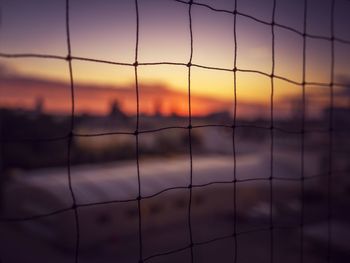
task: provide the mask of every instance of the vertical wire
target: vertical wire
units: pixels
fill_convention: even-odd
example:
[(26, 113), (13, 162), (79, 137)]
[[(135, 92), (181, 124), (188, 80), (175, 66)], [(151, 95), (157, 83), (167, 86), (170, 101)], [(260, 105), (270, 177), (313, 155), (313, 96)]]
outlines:
[(138, 59), (139, 37), (139, 13), (138, 0), (135, 0), (136, 23), (136, 35), (135, 52), (134, 73), (135, 79), (136, 101), (136, 129), (134, 133), (135, 136), (136, 152), (137, 178), (138, 184), (138, 195), (137, 199), (138, 211), (138, 224), (139, 258), (139, 262), (143, 262), (143, 250), (142, 227), (142, 219), (141, 198), (142, 200), (141, 193), (141, 180), (140, 176), (139, 155), (139, 121), (140, 117), (139, 102), (139, 92), (138, 69)]
[(270, 262), (273, 263), (274, 261), (274, 232), (273, 209), (273, 205), (274, 201), (273, 196), (273, 181), (274, 171), (273, 167), (274, 159), (274, 84), (275, 62), (275, 20), (276, 0), (273, 1), (272, 18), (271, 28), (272, 42), (272, 63), (270, 80), (271, 80), (270, 108), (270, 138), (271, 142), (270, 147), (270, 175), (269, 179), (270, 197)]
[[(5, 173), (1, 171), (4, 169), (3, 162), (3, 143), (1, 140), (0, 145), (0, 214), (1, 214), (3, 210), (4, 200), (4, 193)], [(0, 139), (2, 135), (3, 120), (2, 113), (0, 110)], [(1, 261), (1, 256), (0, 258), (0, 263)], [(0, 14), (1, 16), (1, 12)]]
[(192, 200), (192, 195), (193, 187), (192, 189), (193, 177), (193, 167), (192, 144), (192, 123), (191, 100), (191, 71), (193, 52), (193, 41), (192, 18), (192, 0), (188, 1), (188, 14), (189, 22), (190, 44), (190, 55), (188, 65), (187, 63), (188, 69), (188, 132), (189, 140), (190, 174), (190, 182), (188, 187), (189, 189), (188, 213), (188, 225), (190, 244), (190, 249), (191, 263), (195, 262), (194, 261), (193, 243), (192, 224), (191, 220)]
[(239, 0), (234, 0), (234, 26), (233, 30), (234, 36), (234, 68), (233, 72), (234, 76), (234, 84), (233, 82), (234, 90), (234, 104), (233, 115), (232, 136), (233, 158), (233, 211), (233, 231), (234, 253), (234, 263), (236, 263), (238, 258), (238, 254), (237, 231), (237, 174), (236, 147), (235, 141), (236, 135), (236, 129), (237, 107), (237, 32), (236, 28), (237, 22), (237, 1)]
[(75, 107), (74, 84), (73, 72), (72, 65), (71, 51), (70, 28), (70, 4), (69, 0), (66, 0), (66, 28), (67, 46), (68, 54), (66, 59), (68, 63), (69, 69), (70, 84), (71, 100), (71, 111), (70, 130), (68, 138), (67, 166), (68, 182), (69, 189), (73, 203), (72, 208), (74, 212), (76, 232), (75, 253), (75, 262), (77, 263), (79, 258), (80, 236), (80, 230), (79, 217), (76, 199), (72, 184), (71, 171), (71, 160), (72, 142), (74, 134), (74, 127)]
[[(2, 150), (3, 144), (4, 143), (0, 142), (0, 215), (1, 215), (3, 207), (4, 198), (3, 194), (3, 190), (4, 184), (3, 186), (4, 180), (4, 173), (2, 173)], [(2, 135), (2, 115), (0, 110), (0, 138)], [(2, 257), (0, 252), (0, 263), (3, 263)], [(0, 14), (1, 16), (1, 12)]]
[(332, 177), (333, 155), (333, 120), (334, 98), (334, 71), (335, 59), (334, 26), (334, 18), (335, 4), (335, 0), (332, 0), (331, 5), (331, 70), (330, 75), (329, 96), (330, 100), (329, 119), (329, 136), (328, 140), (329, 140), (328, 146), (329, 162), (328, 167), (327, 202), (327, 237), (328, 235), (327, 244), (327, 262), (331, 262), (332, 244)]
[(305, 90), (306, 74), (306, 44), (307, 22), (307, 7), (308, 3), (307, 0), (304, 0), (304, 4), (303, 27), (303, 40), (302, 63), (302, 104), (301, 137), (301, 170), (300, 181), (301, 179), (300, 185), (301, 197), (300, 204), (301, 202), (300, 221), (300, 262), (303, 263), (304, 261), (304, 219), (305, 209), (304, 205), (305, 199), (305, 186), (304, 182), (305, 178), (305, 132), (306, 110), (306, 94)]

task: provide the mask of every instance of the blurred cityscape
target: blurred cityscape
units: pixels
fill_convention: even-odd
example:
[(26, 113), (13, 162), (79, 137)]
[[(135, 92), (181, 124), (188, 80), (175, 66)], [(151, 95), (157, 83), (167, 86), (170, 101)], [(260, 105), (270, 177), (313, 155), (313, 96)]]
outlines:
[[(301, 133), (301, 105), (296, 103), (288, 118), (275, 118), (273, 134), (274, 138), (272, 169), (270, 165), (271, 141), (270, 121), (268, 117), (240, 118), (236, 119), (235, 143), (237, 188), (235, 193), (238, 246), (237, 254), (241, 262), (261, 261), (269, 262), (269, 240), (270, 209), (272, 205), (276, 254), (277, 261), (294, 262), (298, 259), (300, 251), (300, 217), (303, 209), (303, 222), (304, 254), (308, 262), (321, 262), (326, 255), (329, 199), (331, 192), (332, 227), (332, 240), (335, 262), (340, 262), (349, 257), (350, 215), (347, 208), (350, 201), (349, 159), (350, 143), (348, 137), (350, 129), (350, 111), (347, 104), (335, 105), (332, 111), (333, 124), (332, 148), (330, 148), (329, 108), (325, 107), (321, 112), (305, 120), (305, 133)], [(27, 221), (12, 222), (11, 219), (31, 217), (71, 207), (72, 203), (67, 181), (68, 149), (67, 136), (70, 131), (71, 116), (67, 114), (52, 114), (44, 111), (44, 100), (37, 97), (34, 109), (1, 108), (1, 213), (4, 220), (1, 224), (1, 255), (8, 262), (42, 262), (48, 259), (52, 262), (68, 262), (73, 258), (76, 236), (75, 221), (72, 210), (50, 216)], [(80, 223), (80, 262), (129, 262), (137, 260), (138, 241), (138, 211), (136, 202), (114, 202), (120, 200), (136, 200), (137, 195), (136, 144), (134, 135), (136, 116), (123, 112), (117, 100), (112, 100), (107, 115), (77, 114), (74, 118), (74, 136), (71, 146), (70, 161), (73, 190), (77, 199)], [(161, 115), (161, 101), (155, 101), (153, 114), (140, 113), (139, 157), (142, 203), (142, 231), (145, 257), (187, 246), (189, 242), (188, 229), (188, 188), (190, 172), (188, 117), (175, 114)], [(234, 175), (232, 113), (221, 111), (202, 116), (193, 116), (192, 123), (193, 201), (191, 217), (194, 241), (200, 244), (209, 240), (220, 238), (209, 246), (197, 245), (194, 255), (202, 262), (211, 262), (219, 257), (221, 262), (231, 262), (234, 253), (232, 237), (219, 239), (233, 233), (234, 203), (233, 179)], [(160, 262), (178, 262), (188, 259), (188, 250), (159, 258)], [(272, 170), (275, 179), (273, 185), (273, 199), (271, 201), (269, 179)], [(332, 184), (330, 193), (328, 188), (331, 163)], [(24, 254), (13, 255), (12, 249), (20, 249)], [(174, 187), (171, 191), (161, 192)], [(304, 166), (302, 171), (302, 155)], [(254, 248), (255, 253), (249, 253)]]
[[(0, 108), (2, 148), (2, 164), (1, 169), (6, 175), (21, 169), (28, 170), (49, 167), (58, 167), (67, 165), (66, 149), (68, 136), (70, 132), (72, 115), (65, 113), (49, 113), (44, 111), (44, 100), (40, 97), (36, 99), (34, 109), (12, 108)], [(97, 115), (85, 113), (74, 115), (74, 131), (75, 137), (72, 144), (71, 164), (98, 163), (135, 159), (136, 149), (133, 133), (136, 128), (136, 115), (128, 114), (123, 111), (117, 100), (112, 100), (106, 115)], [(182, 116), (175, 113), (163, 116), (160, 101), (156, 100), (154, 104), (154, 114), (140, 113), (139, 129), (140, 135), (139, 152), (143, 157), (172, 156), (188, 154), (188, 116)], [(213, 154), (221, 154), (232, 155), (232, 136), (233, 114), (228, 111), (221, 111), (202, 116), (192, 116), (192, 121), (194, 128), (192, 135), (192, 144), (194, 152), (202, 155)], [(270, 138), (269, 128), (271, 124), (268, 117), (259, 116), (247, 118), (236, 118), (236, 140), (240, 143), (262, 144), (267, 142)], [(309, 117), (306, 111), (305, 130), (304, 138), (310, 149), (321, 148), (328, 154), (329, 121), (330, 115), (329, 108), (325, 107), (319, 114)], [(281, 142), (285, 146), (294, 144), (298, 147), (301, 134), (302, 106), (299, 100), (292, 106), (288, 117), (277, 117), (274, 121), (275, 137), (283, 137), (283, 132), (295, 134), (293, 144), (289, 139)], [(336, 146), (336, 152), (344, 151), (348, 146), (347, 136), (350, 124), (350, 105), (344, 104), (332, 108), (332, 127), (335, 135), (333, 139)]]

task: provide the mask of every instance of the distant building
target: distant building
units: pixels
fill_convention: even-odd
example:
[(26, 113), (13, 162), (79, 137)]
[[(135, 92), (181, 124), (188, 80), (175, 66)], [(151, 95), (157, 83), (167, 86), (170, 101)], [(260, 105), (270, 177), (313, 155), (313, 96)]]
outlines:
[(126, 114), (122, 111), (119, 102), (116, 100), (115, 100), (111, 102), (110, 106), (109, 117), (121, 119), (127, 119), (127, 118)]
[(83, 115), (76, 117), (77, 123), (77, 129), (83, 133), (110, 132), (129, 127), (130, 123), (130, 117), (125, 114), (121, 108), (119, 103), (117, 100), (113, 100), (110, 104), (108, 114), (104, 116), (96, 115)]
[(34, 113), (38, 115), (41, 115), (43, 113), (44, 105), (44, 99), (41, 97), (37, 97), (35, 102)]
[(159, 99), (155, 99), (154, 102), (154, 114), (157, 118), (158, 117), (162, 116), (162, 101)]

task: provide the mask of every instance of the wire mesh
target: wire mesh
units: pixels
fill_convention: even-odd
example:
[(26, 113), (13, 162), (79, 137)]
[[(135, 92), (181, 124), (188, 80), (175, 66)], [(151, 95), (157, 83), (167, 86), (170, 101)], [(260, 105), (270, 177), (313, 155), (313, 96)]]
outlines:
[[(136, 38), (134, 58), (134, 63), (125, 63), (75, 56), (71, 51), (70, 28), (70, 0), (66, 0), (66, 33), (67, 53), (66, 57), (47, 54), (32, 54), (28, 53), (16, 54), (0, 53), (0, 57), (13, 59), (20, 58), (32, 58), (62, 60), (67, 62), (69, 72), (71, 99), (70, 127), (69, 133), (58, 137), (46, 138), (26, 138), (22, 139), (10, 138), (1, 138), (1, 143), (67, 141), (67, 179), (72, 202), (70, 207), (43, 214), (37, 214), (21, 218), (1, 218), (1, 222), (18, 222), (36, 220), (41, 218), (50, 217), (73, 210), (74, 214), (76, 236), (75, 245), (75, 262), (79, 262), (80, 240), (81, 231), (79, 209), (84, 207), (115, 203), (137, 202), (138, 212), (138, 222), (139, 262), (144, 262), (167, 255), (179, 253), (186, 250), (190, 250), (190, 262), (195, 262), (194, 253), (194, 247), (232, 238), (234, 254), (233, 262), (238, 262), (239, 244), (238, 237), (252, 233), (269, 232), (270, 262), (274, 262), (275, 245), (274, 236), (275, 231), (281, 229), (300, 229), (300, 257), (299, 262), (304, 262), (305, 190), (305, 180), (323, 177), (327, 177), (327, 223), (328, 227), (327, 242), (327, 262), (331, 262), (332, 258), (332, 196), (333, 160), (333, 139), (334, 133), (347, 132), (333, 129), (334, 87), (346, 87), (347, 83), (336, 83), (334, 77), (335, 43), (350, 45), (350, 41), (336, 36), (334, 32), (334, 21), (336, 0), (332, 0), (331, 17), (331, 37), (316, 35), (307, 33), (307, 21), (308, 15), (307, 0), (304, 1), (303, 25), (302, 31), (275, 21), (276, 6), (278, 1), (274, 0), (271, 16), (271, 21), (266, 21), (239, 11), (237, 7), (238, 0), (234, 0), (234, 10), (218, 9), (212, 6), (194, 1), (172, 0), (188, 7), (188, 32), (190, 39), (190, 55), (187, 62), (181, 63), (163, 61), (159, 62), (138, 62), (139, 40), (139, 0), (134, 1), (136, 20)], [(137, 197), (130, 199), (90, 203), (77, 203), (71, 177), (71, 152), (72, 140), (76, 137), (94, 137), (112, 135), (116, 134), (134, 136), (135, 140), (138, 193)], [(134, 132), (125, 131), (87, 134), (75, 132), (75, 92), (73, 60), (84, 61), (129, 67), (134, 68), (136, 111), (136, 124)], [(187, 66), (188, 71), (188, 126), (172, 126), (146, 130), (140, 130), (140, 106), (138, 68), (153, 65)], [(142, 186), (141, 181), (142, 173), (139, 163), (139, 134), (154, 133), (164, 130), (184, 130), (188, 132), (188, 153), (190, 164), (188, 185), (167, 188), (149, 196), (142, 196), (141, 191)], [(188, 243), (181, 247), (144, 257), (142, 229), (143, 216), (141, 206), (143, 201), (157, 196), (163, 193), (181, 189), (188, 189), (188, 208), (187, 212), (188, 234)], [(231, 14), (233, 22), (234, 38), (234, 68), (222, 68), (192, 63), (193, 47), (192, 9), (197, 6), (203, 7), (213, 12)], [(215, 124), (207, 125), (193, 125), (191, 109), (191, 71), (193, 67), (211, 70), (231, 72), (233, 76), (232, 86), (233, 94), (233, 120), (232, 125)], [(213, 181), (203, 184), (193, 184), (193, 175), (192, 133), (194, 129), (203, 129), (209, 127), (216, 127), (232, 131), (232, 161), (233, 169), (232, 180), (226, 181)], [(217, 184), (223, 184), (232, 185), (233, 197), (233, 232), (211, 239), (199, 242), (194, 240), (192, 230), (192, 211), (193, 189), (206, 187)], [(269, 127), (250, 124), (237, 124), (237, 72), (247, 72), (261, 75), (270, 78), (270, 123)], [(246, 127), (268, 131), (270, 135), (270, 174), (268, 178), (260, 178), (238, 179), (236, 165), (236, 133), (237, 129)], [(237, 21), (241, 16), (270, 27), (272, 44), (271, 48), (272, 54), (271, 60), (272, 66), (269, 72), (239, 68), (237, 64), (237, 55), (239, 51), (237, 40)], [(237, 184), (252, 181), (269, 181), (269, 226), (246, 231), (237, 231)], [(274, 88), (276, 79), (300, 86), (302, 90), (302, 114), (300, 130), (291, 130), (276, 127), (274, 121)], [(275, 28), (281, 28), (303, 38), (302, 65), (302, 82), (275, 74)], [(300, 182), (300, 212), (299, 225), (293, 226), (279, 226), (274, 221), (274, 185), (276, 181)], [(300, 136), (300, 144), (301, 148), (300, 157), (301, 162), (300, 173), (300, 178), (291, 178), (281, 177), (274, 172), (274, 143), (276, 131), (285, 134), (294, 134)], [(306, 47), (308, 38), (325, 40), (331, 43), (331, 62), (330, 83), (306, 82)], [(306, 87), (315, 85), (329, 88), (329, 125), (327, 130), (305, 129), (306, 115)], [(305, 176), (305, 137), (306, 133), (328, 133), (328, 170), (326, 174), (321, 174)]]

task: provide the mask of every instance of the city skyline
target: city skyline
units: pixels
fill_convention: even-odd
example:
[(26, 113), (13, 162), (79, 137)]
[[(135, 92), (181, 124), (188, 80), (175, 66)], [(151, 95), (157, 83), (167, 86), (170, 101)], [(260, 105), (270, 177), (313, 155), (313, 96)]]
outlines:
[[(73, 1), (70, 7), (70, 25), (72, 56), (130, 64), (134, 63), (136, 34), (136, 15), (133, 1), (91, 1)], [(16, 1), (3, 1), (2, 7), (1, 54), (14, 54), (23, 53), (46, 54), (65, 57), (67, 53), (65, 21), (65, 7), (62, 1), (47, 2), (39, 0), (28, 2)], [(271, 90), (269, 76), (272, 65), (272, 39), (270, 26), (262, 24), (246, 16), (252, 16), (269, 23), (271, 19), (271, 0), (264, 4), (252, 0), (238, 2), (237, 7), (240, 13), (237, 17), (236, 31), (237, 49), (237, 68), (252, 72), (237, 72), (237, 100), (243, 103), (260, 104), (267, 107)], [(147, 0), (139, 2), (139, 63), (167, 62), (172, 63), (187, 63), (190, 55), (190, 36), (188, 26), (188, 5), (172, 1)], [(232, 69), (234, 65), (234, 54), (235, 44), (233, 15), (223, 12), (214, 12), (205, 6), (193, 5), (192, 10), (193, 42), (193, 64), (226, 69)], [(305, 76), (306, 81), (326, 84), (330, 82), (331, 74), (331, 42), (325, 39), (331, 35), (330, 3), (326, 1), (308, 1), (307, 34), (318, 35), (320, 39), (306, 38)], [(135, 80), (133, 66), (116, 65), (73, 59), (72, 64), (74, 82), (76, 86), (87, 85), (98, 87), (127, 88), (131, 94), (135, 89)], [(42, 80), (48, 84), (59, 83), (69, 83), (69, 73), (67, 63), (63, 60), (34, 58), (23, 58), (11, 59), (2, 57), (0, 61), (2, 69), (2, 83), (8, 76), (13, 77)], [(275, 75), (302, 84), (303, 64), (303, 37), (290, 30), (275, 26)], [(191, 92), (192, 98), (196, 97), (224, 105), (232, 104), (234, 99), (233, 71), (211, 70), (193, 66), (191, 80)], [(174, 94), (181, 94), (184, 98), (188, 88), (187, 69), (184, 65), (139, 65), (138, 72), (140, 85), (162, 87)], [(301, 32), (303, 28), (303, 1), (279, 2), (276, 7), (276, 22)], [(349, 46), (340, 42), (335, 42), (334, 72), (335, 82), (342, 83), (342, 79), (349, 78)], [(275, 100), (281, 104), (289, 98), (302, 97), (301, 86), (275, 78)], [(334, 34), (338, 37), (345, 40), (350, 38), (346, 25), (347, 16), (344, 11), (349, 3), (345, 1), (337, 1), (335, 8)], [(235, 1), (222, 1), (213, 4), (214, 8), (233, 10)], [(187, 100), (182, 99), (169, 104), (181, 105), (176, 112), (187, 115)], [(210, 102), (207, 107), (198, 105), (194, 102), (192, 106), (201, 110), (205, 114), (219, 107)], [(322, 88), (307, 86), (307, 94), (323, 93)], [(2, 87), (2, 100), (9, 100), (8, 95), (12, 87)], [(163, 95), (162, 100), (167, 100), (167, 93), (160, 89), (158, 93)], [(19, 102), (28, 100), (28, 96), (14, 100)], [(198, 1), (199, 4), (211, 4), (207, 1)], [(127, 111), (131, 111), (130, 106), (125, 106)], [(256, 70), (266, 75), (256, 73)]]

